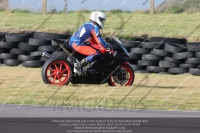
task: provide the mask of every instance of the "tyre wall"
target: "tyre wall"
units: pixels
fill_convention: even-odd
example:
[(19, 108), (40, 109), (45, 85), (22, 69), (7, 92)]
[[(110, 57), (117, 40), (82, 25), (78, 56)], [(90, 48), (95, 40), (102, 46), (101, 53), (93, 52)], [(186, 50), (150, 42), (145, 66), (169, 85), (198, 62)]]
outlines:
[[(127, 50), (129, 55), (129, 61), (134, 71), (138, 72), (151, 73), (179, 74), (188, 73), (199, 76), (200, 74), (199, 63), (200, 65), (200, 42), (189, 42), (185, 39), (172, 38), (156, 37), (152, 37), (147, 40), (140, 39), (134, 40), (121, 40), (123, 44)], [(15, 66), (22, 65), (25, 67), (42, 67), (46, 59), (41, 56), (41, 52), (45, 51), (51, 54), (57, 50), (58, 46), (53, 43), (51, 39), (58, 39), (67, 40), (72, 35), (49, 33), (38, 32), (30, 33), (10, 33), (0, 32), (0, 61), (1, 65)], [(62, 51), (60, 51), (53, 54), (56, 56), (62, 56), (66, 54)]]

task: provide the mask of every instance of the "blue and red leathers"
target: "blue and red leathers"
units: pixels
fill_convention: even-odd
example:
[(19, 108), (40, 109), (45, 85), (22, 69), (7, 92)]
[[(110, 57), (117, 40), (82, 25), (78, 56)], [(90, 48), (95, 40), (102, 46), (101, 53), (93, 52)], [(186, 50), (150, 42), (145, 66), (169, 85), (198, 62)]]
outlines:
[(72, 36), (69, 43), (71, 47), (72, 48), (76, 51), (82, 54), (87, 56), (86, 58), (89, 63), (90, 63), (98, 59), (101, 55), (101, 54), (105, 54), (106, 50), (108, 47), (104, 40), (102, 38), (100, 34), (100, 29), (95, 23), (91, 22), (87, 22), (76, 31)]

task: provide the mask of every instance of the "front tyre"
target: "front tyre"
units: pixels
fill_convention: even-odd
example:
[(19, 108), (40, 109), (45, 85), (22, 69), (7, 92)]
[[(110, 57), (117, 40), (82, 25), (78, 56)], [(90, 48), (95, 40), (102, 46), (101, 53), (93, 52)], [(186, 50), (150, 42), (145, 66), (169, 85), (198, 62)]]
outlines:
[(135, 76), (134, 74), (134, 70), (132, 68), (129, 64), (124, 64), (120, 65), (120, 68), (115, 71), (111, 76), (108, 81), (108, 84), (111, 86), (131, 86), (133, 84)]
[(42, 78), (44, 82), (44, 83), (48, 84), (57, 85), (64, 85), (69, 83), (71, 79), (72, 73), (71, 67), (69, 63), (65, 59), (61, 58), (52, 58), (48, 60), (47, 60), (43, 66), (42, 69)]

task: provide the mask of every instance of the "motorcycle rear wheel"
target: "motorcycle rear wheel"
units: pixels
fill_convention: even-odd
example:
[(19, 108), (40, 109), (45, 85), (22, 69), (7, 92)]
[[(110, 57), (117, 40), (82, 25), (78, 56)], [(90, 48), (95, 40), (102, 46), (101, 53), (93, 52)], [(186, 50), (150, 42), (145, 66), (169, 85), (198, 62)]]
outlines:
[(53, 58), (46, 61), (42, 68), (42, 73), (41, 71), (42, 78), (44, 82), (44, 83), (48, 84), (57, 85), (63, 85), (68, 84), (71, 80), (72, 74), (72, 70), (70, 64), (65, 59), (58, 57), (60, 58)]

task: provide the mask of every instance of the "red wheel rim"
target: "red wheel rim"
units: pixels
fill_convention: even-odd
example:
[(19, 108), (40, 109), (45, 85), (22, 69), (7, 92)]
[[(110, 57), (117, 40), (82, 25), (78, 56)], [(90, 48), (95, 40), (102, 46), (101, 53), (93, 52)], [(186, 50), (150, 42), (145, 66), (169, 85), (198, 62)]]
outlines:
[(63, 61), (57, 60), (49, 64), (46, 70), (46, 77), (48, 81), (51, 84), (60, 85), (67, 84), (65, 83), (69, 80), (71, 72), (70, 69), (69, 65)]
[[(132, 71), (129, 67), (125, 65), (121, 65), (120, 68), (121, 69), (122, 68), (126, 69), (126, 74), (130, 75), (129, 76), (129, 77), (128, 81), (124, 84), (119, 84), (122, 86), (130, 86), (134, 78), (134, 75)], [(112, 77), (111, 75), (110, 80), (113, 86), (117, 86), (114, 80), (113, 79), (113, 75)]]

